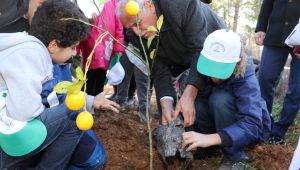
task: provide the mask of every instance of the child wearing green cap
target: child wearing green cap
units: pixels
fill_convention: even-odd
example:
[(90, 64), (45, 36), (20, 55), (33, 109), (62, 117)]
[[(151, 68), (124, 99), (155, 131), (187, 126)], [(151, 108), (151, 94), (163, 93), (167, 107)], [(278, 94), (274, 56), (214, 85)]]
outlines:
[[(74, 21), (65, 21), (60, 18), (75, 18), (87, 21), (84, 15), (76, 5), (68, 0), (48, 0), (37, 10), (34, 17), (29, 31), (29, 35), (25, 33), (0, 34), (0, 127), (0, 169), (25, 169), (29, 167), (33, 157), (39, 155), (40, 160), (36, 161), (34, 168), (39, 169), (67, 169), (70, 165), (70, 160), (74, 158), (74, 151), (79, 156), (82, 152), (76, 148), (81, 140), (83, 135), (87, 134), (96, 140), (94, 135), (89, 132), (85, 133), (77, 128), (74, 118), (80, 111), (76, 112), (68, 110), (63, 102), (49, 102), (50, 108), (45, 105), (43, 96), (40, 95), (44, 92), (45, 85), (56, 80), (55, 73), (56, 64), (62, 64), (67, 60), (76, 54), (76, 46), (79, 42), (87, 37), (89, 27), (80, 22)], [(106, 100), (103, 94), (94, 97), (86, 96), (88, 110), (101, 107), (116, 110), (117, 104), (110, 101)]]
[[(249, 58), (238, 34), (232, 32), (227, 30), (217, 30), (209, 35), (206, 39), (196, 66), (190, 69), (197, 69), (202, 81), (197, 84), (188, 84), (181, 99), (177, 104), (173, 117), (176, 118), (180, 111), (183, 115), (184, 119), (190, 119), (194, 121), (195, 131), (192, 131), (183, 133), (183, 146), (188, 151), (195, 149), (198, 147), (205, 148), (216, 145), (220, 145), (224, 155), (224, 159), (219, 169), (244, 169), (249, 158), (244, 151), (245, 146), (255, 143), (263, 141), (268, 138), (270, 127), (270, 119), (265, 102), (261, 97), (260, 90), (253, 66), (253, 60)], [(196, 112), (189, 112), (188, 109), (194, 109)], [(191, 104), (193, 108), (187, 108)]]

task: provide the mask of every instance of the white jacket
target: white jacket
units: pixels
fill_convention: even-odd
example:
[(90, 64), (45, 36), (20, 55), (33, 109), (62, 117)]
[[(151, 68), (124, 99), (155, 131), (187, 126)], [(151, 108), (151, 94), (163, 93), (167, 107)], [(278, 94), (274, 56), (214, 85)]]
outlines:
[[(7, 90), (8, 94), (5, 100), (5, 105), (0, 111), (6, 110), (6, 115), (11, 118), (20, 121), (28, 121), (36, 117), (42, 113), (44, 109), (41, 99), (42, 84), (53, 77), (52, 61), (47, 49), (41, 41), (36, 38), (25, 33), (2, 34), (0, 36), (0, 92)], [(0, 123), (4, 120), (0, 118)]]

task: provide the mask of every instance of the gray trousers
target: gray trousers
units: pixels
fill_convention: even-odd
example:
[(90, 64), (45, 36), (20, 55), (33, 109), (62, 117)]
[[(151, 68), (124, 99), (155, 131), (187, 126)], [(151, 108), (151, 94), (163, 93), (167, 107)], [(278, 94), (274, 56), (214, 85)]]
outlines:
[[(147, 80), (147, 75), (146, 75), (138, 68), (132, 63), (131, 63), (126, 54), (123, 54), (121, 58), (120, 57), (120, 62), (123, 67), (125, 71), (125, 76), (122, 82), (117, 87), (117, 89), (116, 100), (123, 104), (127, 99), (128, 97), (128, 92), (131, 78), (134, 73), (135, 79), (137, 92), (138, 102), (139, 111), (145, 112), (146, 110), (146, 104), (147, 100), (146, 100)], [(149, 103), (151, 97), (152, 91), (152, 86), (149, 92)], [(148, 104), (149, 108), (150, 108), (150, 103)]]

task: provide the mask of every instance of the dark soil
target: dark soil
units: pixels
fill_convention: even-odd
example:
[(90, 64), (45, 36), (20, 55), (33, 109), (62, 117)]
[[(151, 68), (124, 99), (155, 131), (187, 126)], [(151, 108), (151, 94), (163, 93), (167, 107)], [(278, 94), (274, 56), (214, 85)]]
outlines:
[[(149, 144), (147, 125), (140, 122), (136, 111), (123, 112), (118, 114), (111, 112), (100, 112), (96, 112), (94, 129), (104, 145), (107, 155), (107, 162), (104, 170), (144, 169), (149, 169)], [(253, 160), (251, 164), (254, 168), (260, 169), (277, 170), (288, 169), (295, 147), (290, 145), (272, 145), (262, 144), (250, 149), (248, 153), (250, 154)], [(222, 157), (220, 153), (219, 156), (203, 160), (194, 160), (190, 169), (194, 170), (201, 169), (216, 169), (221, 161)], [(153, 165), (156, 170), (166, 169), (160, 158), (160, 157), (154, 146), (154, 161)], [(178, 161), (166, 168), (171, 170), (179, 169), (185, 163)], [(157, 120), (153, 119), (152, 123), (152, 127), (155, 127), (159, 124)]]
[[(108, 111), (97, 111), (95, 115), (95, 123), (93, 128), (98, 136), (99, 136), (105, 148), (107, 156), (107, 161), (104, 170), (127, 170), (136, 169), (138, 170), (149, 169), (149, 142), (147, 126), (145, 123), (140, 123), (138, 116), (138, 112), (134, 110), (135, 111), (124, 111), (119, 114)], [(252, 159), (251, 166), (253, 169), (272, 170), (277, 170), (288, 169), (290, 163), (295, 149), (296, 140), (293, 144), (285, 145), (275, 145), (263, 144), (248, 148), (248, 152)], [(188, 169), (195, 170), (203, 169), (205, 170), (216, 169), (222, 160), (222, 155), (220, 151), (214, 157), (203, 159), (205, 160), (194, 160), (190, 168)], [(167, 166), (169, 167), (164, 166), (156, 149), (155, 142), (153, 139), (154, 146), (153, 151), (154, 154), (153, 159), (153, 165), (155, 170), (161, 170), (165, 169), (174, 170), (180, 169), (184, 162), (177, 161), (172, 165)], [(151, 126), (152, 130), (159, 125), (158, 120), (153, 118)], [(153, 103), (152, 113), (155, 110), (155, 104)]]
[[(100, 138), (105, 148), (107, 155), (107, 162), (104, 170), (113, 170), (136, 169), (149, 169), (149, 141), (148, 134), (147, 125), (143, 123), (140, 123), (137, 111), (129, 111), (131, 112), (121, 113), (117, 114), (112, 112), (100, 112), (96, 113), (95, 120), (94, 129), (96, 133)], [(173, 165), (169, 165), (168, 167), (164, 167), (164, 165), (160, 158), (159, 154), (156, 150), (155, 141), (154, 142), (154, 147), (153, 151), (154, 155), (153, 163), (154, 169), (158, 170), (165, 169), (180, 169), (180, 167), (184, 165), (184, 161), (175, 161)], [(199, 167), (206, 169), (215, 169), (222, 158), (212, 158), (214, 159), (200, 160), (194, 161), (190, 169), (199, 169)], [(155, 127), (159, 125), (158, 120), (153, 119), (152, 123), (152, 127)]]
[(295, 149), (295, 147), (290, 145), (269, 145), (263, 144), (265, 145), (259, 145), (257, 146), (253, 149), (249, 151), (250, 155), (254, 158), (252, 162), (251, 161), (252, 166), (258, 169), (275, 170), (279, 170), (288, 169), (289, 166), (292, 159), (293, 153)]

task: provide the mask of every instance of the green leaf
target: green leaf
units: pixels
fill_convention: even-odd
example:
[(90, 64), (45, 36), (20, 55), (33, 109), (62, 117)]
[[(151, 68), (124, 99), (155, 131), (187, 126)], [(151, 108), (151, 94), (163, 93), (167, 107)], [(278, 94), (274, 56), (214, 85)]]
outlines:
[(149, 37), (147, 41), (147, 47), (150, 48), (152, 42), (156, 35)]
[(153, 49), (150, 54), (150, 59), (152, 59), (153, 60), (155, 56), (154, 56), (156, 49)]
[(59, 83), (54, 87), (54, 91), (56, 91), (56, 93), (61, 94), (66, 93), (67, 92), (67, 88), (73, 84), (72, 82), (67, 81), (63, 81)]
[(157, 28), (160, 32), (163, 22), (163, 18), (164, 18), (162, 14), (158, 19), (157, 22)]
[(148, 32), (157, 32), (157, 29), (153, 26), (149, 26), (147, 29)]
[(86, 82), (86, 80), (80, 80), (82, 81), (74, 82), (71, 86), (67, 87), (67, 94), (73, 93), (77, 93), (80, 92), (83, 86)]
[(83, 80), (84, 76), (84, 74), (81, 68), (82, 67), (77, 67), (76, 70), (76, 76), (79, 80)]

